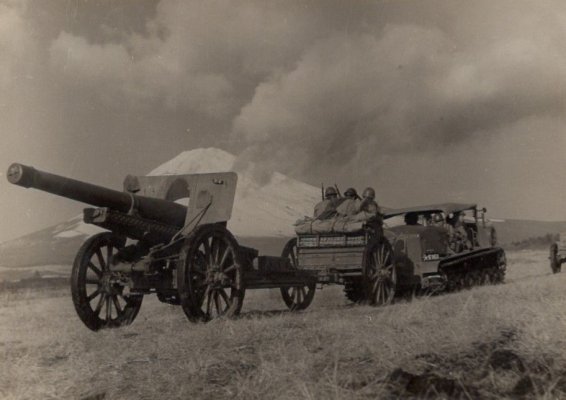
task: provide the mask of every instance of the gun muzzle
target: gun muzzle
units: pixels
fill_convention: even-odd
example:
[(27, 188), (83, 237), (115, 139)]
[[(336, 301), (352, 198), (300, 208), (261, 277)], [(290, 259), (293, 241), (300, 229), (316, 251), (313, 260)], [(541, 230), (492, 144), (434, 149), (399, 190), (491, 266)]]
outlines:
[(10, 183), (21, 186), (27, 188), (32, 187), (35, 179), (36, 170), (32, 167), (23, 165), (18, 163), (14, 163), (9, 166), (7, 173), (7, 178)]

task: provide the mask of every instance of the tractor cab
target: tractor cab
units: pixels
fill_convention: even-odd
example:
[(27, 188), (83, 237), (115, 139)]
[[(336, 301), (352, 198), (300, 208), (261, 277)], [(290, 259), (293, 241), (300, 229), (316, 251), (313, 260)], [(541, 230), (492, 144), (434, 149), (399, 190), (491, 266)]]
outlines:
[[(392, 246), (398, 273), (404, 277), (403, 281), (407, 282), (418, 283), (423, 287), (432, 287), (443, 282), (439, 272), (439, 265), (441, 261), (459, 254), (469, 253), (481, 248), (492, 246), (495, 235), (493, 229), (487, 222), (484, 215), (486, 209), (478, 210), (476, 204), (465, 204), (448, 203), (435, 205), (422, 206), (388, 210), (384, 216), (384, 225), (385, 234)], [(461, 245), (453, 242), (457, 240), (462, 241)]]

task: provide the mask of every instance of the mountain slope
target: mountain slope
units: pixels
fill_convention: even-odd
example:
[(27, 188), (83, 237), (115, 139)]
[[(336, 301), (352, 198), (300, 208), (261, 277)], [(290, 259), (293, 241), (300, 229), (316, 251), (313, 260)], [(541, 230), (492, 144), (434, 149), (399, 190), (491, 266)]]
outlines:
[(184, 152), (150, 172), (148, 175), (160, 175), (234, 171), (238, 173), (238, 182), (232, 216), (228, 224), (230, 231), (238, 237), (288, 237), (294, 235), (293, 224), (300, 217), (311, 214), (314, 204), (320, 200), (320, 189), (302, 182), (290, 178), (277, 172), (269, 173), (262, 172), (262, 176), (258, 178), (257, 168), (252, 162), (245, 165), (237, 165), (235, 156), (225, 151), (213, 148), (199, 149)]
[(494, 221), (493, 223), (497, 231), (498, 237), (501, 243), (505, 244), (509, 244), (513, 242), (520, 241), (532, 238), (542, 237), (548, 234), (554, 234), (562, 232), (566, 232), (566, 222), (562, 221), (537, 221), (529, 220), (507, 219), (503, 221)]

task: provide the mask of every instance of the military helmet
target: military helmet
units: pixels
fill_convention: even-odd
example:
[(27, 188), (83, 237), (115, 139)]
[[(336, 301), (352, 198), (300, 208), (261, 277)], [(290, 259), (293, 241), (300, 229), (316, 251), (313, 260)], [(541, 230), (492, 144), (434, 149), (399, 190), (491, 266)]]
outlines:
[(433, 214), (433, 222), (438, 223), (440, 223), (444, 221), (444, 219), (442, 215), (440, 214), (435, 214), (437, 213)]
[(328, 198), (332, 196), (337, 196), (337, 192), (335, 188), (330, 186), (325, 189), (325, 198)]
[(357, 191), (353, 188), (349, 188), (344, 192), (344, 196), (347, 197), (356, 198), (357, 196)]
[(363, 196), (361, 197), (366, 198), (375, 199), (375, 191), (373, 188), (369, 187), (367, 187), (363, 192)]

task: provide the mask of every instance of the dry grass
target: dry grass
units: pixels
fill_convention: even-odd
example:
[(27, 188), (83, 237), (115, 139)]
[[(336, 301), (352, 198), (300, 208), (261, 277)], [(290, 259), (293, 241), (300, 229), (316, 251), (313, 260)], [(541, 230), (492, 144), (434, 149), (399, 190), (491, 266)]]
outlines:
[(415, 299), (380, 309), (348, 305), (338, 286), (319, 291), (311, 308), (299, 314), (286, 313), (277, 291), (251, 291), (247, 292), (242, 319), (193, 325), (186, 320), (180, 308), (162, 304), (152, 297), (145, 299), (139, 316), (131, 327), (94, 333), (85, 328), (76, 316), (69, 296), (40, 296), (31, 293), (15, 298), (0, 297), (0, 397), (6, 399), (78, 399), (231, 398), (254, 399), (320, 398), (353, 399), (424, 397), (441, 398), (566, 398), (566, 377), (563, 372), (566, 365), (566, 274), (551, 275), (545, 252), (525, 251), (509, 254), (508, 284), (484, 287), (453, 294)]

